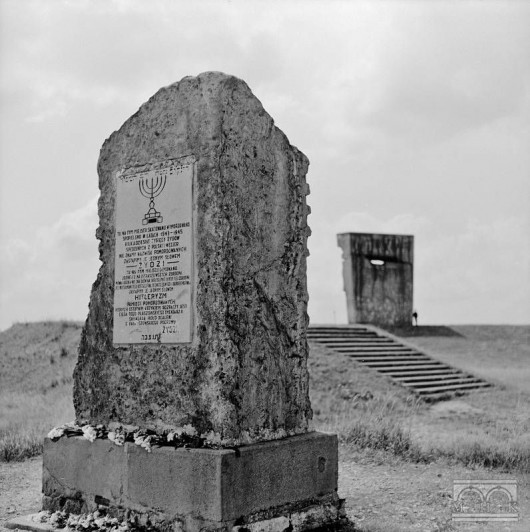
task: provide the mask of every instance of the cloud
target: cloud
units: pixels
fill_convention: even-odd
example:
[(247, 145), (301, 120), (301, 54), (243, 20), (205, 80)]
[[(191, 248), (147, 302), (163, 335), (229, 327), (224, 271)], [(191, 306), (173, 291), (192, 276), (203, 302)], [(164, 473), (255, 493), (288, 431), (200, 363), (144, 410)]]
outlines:
[(53, 225), (40, 228), (28, 242), (17, 238), (8, 239), (0, 245), (0, 277), (2, 281), (2, 288), (0, 298), (0, 330), (17, 321), (30, 321), (42, 319), (74, 319), (81, 320), (86, 317), (91, 284), (95, 281), (99, 264), (95, 230), (97, 226), (97, 202), (93, 198), (86, 206), (62, 216)]
[(358, 114), (368, 126), (384, 129), (388, 134), (414, 138), (419, 141), (437, 141), (466, 130), (476, 128), (505, 116), (521, 112), (528, 98), (526, 88), (529, 78), (527, 17), (520, 15), (529, 13), (528, 9), (521, 12), (521, 5), (513, 7), (484, 2), (479, 4), (466, 4), (457, 6), (453, 3), (438, 3), (434, 5), (410, 4), (400, 13), (396, 12), (388, 41), (389, 46), (385, 54), (380, 54), (377, 72), (379, 88), (371, 93)]
[[(530, 232), (517, 213), (528, 212), (530, 74), (528, 21), (530, 8), (519, 2), (240, 2), (188, 2), (128, 0), (38, 2), (0, 1), (0, 101), (4, 118), (1, 124), (1, 193), (2, 279), (7, 291), (1, 306), (19, 319), (44, 317), (53, 307), (84, 317), (89, 288), (97, 270), (97, 250), (89, 215), (81, 210), (71, 219), (63, 212), (95, 195), (97, 151), (105, 138), (162, 86), (206, 70), (221, 70), (243, 78), (291, 141), (309, 156), (313, 234), (309, 262), (310, 312), (318, 320), (333, 320), (333, 314), (345, 317), (340, 252), (335, 241), (336, 232), (356, 230), (415, 233), (417, 249), (417, 295), (422, 319), (479, 321), (529, 316), (518, 294), (527, 294), (528, 282), (515, 285), (525, 267), (516, 262), (509, 267), (497, 257), (517, 256)], [(25, 207), (23, 227), (18, 220), (21, 197)], [(64, 287), (73, 294), (66, 300), (58, 298)], [(70, 270), (80, 272), (78, 284), (70, 279)], [(477, 263), (466, 255), (468, 249), (481, 258)], [(497, 290), (496, 303), (484, 303)], [(487, 259), (483, 249), (496, 250)], [(507, 240), (500, 233), (518, 235)], [(48, 306), (35, 303), (48, 298)]]
[[(259, 77), (261, 70), (258, 66), (269, 58), (272, 48), (264, 44), (268, 32), (258, 29), (248, 32), (252, 25), (238, 25), (240, 7), (214, 2), (189, 3), (160, 1), (144, 2), (3, 2), (2, 44), (1, 85), (4, 98), (16, 99), (21, 91), (31, 103), (27, 120), (33, 122), (66, 115), (82, 102), (101, 107), (127, 103), (134, 105), (145, 100), (157, 89), (190, 74), (194, 75), (204, 70), (226, 70), (237, 74), (242, 63)], [(251, 45), (253, 57), (248, 57), (247, 42)]]
[(300, 2), (285, 2), (272, 8), (267, 2), (106, 2), (3, 2), (3, 43), (2, 63), (4, 92), (11, 97), (24, 90), (33, 100), (28, 119), (37, 121), (68, 113), (77, 102), (89, 102), (98, 107), (128, 102), (132, 105), (147, 98), (156, 88), (203, 70), (224, 70), (244, 78), (255, 90), (280, 105), (272, 107), (274, 114), (285, 111), (294, 121), (307, 111), (314, 116), (311, 130), (319, 139), (324, 133), (331, 143), (340, 135), (343, 142), (377, 134), (401, 139), (410, 137), (417, 141), (436, 140), (518, 111), (526, 96), (525, 84), (528, 80), (527, 34), (524, 22), (526, 10), (481, 3), (480, 7), (440, 3), (424, 6), (420, 3), (311, 3), (302, 9)]

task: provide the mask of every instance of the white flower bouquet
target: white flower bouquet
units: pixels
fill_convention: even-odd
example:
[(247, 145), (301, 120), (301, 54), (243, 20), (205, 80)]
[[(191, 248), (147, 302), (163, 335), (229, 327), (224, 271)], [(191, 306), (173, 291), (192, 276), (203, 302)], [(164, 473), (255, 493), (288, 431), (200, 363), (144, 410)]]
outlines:
[(220, 436), (210, 432), (200, 436), (194, 427), (189, 424), (169, 430), (159, 432), (130, 425), (122, 425), (114, 422), (108, 427), (101, 424), (94, 426), (88, 423), (79, 423), (71, 422), (52, 429), (47, 436), (51, 441), (56, 441), (63, 437), (81, 436), (91, 442), (101, 439), (108, 439), (118, 446), (122, 446), (127, 442), (134, 443), (150, 453), (153, 446), (169, 446), (174, 447), (197, 448), (205, 447), (210, 448), (218, 448), (222, 445)]

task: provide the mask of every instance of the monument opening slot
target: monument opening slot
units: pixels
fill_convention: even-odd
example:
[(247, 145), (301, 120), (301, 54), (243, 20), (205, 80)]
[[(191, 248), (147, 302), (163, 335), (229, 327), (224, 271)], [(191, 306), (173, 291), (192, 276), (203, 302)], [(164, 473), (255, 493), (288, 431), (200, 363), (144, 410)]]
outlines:
[(404, 262), (398, 258), (394, 256), (374, 255), (366, 255), (365, 258), (373, 265), (378, 266), (382, 266), (388, 264), (401, 264)]

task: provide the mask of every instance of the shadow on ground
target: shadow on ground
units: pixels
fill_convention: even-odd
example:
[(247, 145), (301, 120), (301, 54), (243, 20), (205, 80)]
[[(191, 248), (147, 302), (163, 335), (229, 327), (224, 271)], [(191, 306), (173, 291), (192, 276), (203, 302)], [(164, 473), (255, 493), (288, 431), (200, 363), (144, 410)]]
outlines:
[(394, 335), (400, 337), (462, 337), (464, 336), (448, 326), (432, 326), (427, 326), (394, 327), (386, 327), (383, 329)]

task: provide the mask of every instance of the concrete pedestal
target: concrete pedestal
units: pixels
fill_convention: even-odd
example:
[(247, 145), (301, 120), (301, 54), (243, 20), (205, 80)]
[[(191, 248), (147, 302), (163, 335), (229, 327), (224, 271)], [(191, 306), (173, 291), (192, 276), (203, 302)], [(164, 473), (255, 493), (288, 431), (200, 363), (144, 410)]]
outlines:
[(245, 530), (308, 530), (337, 522), (341, 517), (341, 503), (337, 494), (338, 464), (337, 439), (335, 435), (313, 432), (302, 435), (230, 449), (153, 448), (151, 453), (129, 442), (120, 448), (107, 440), (96, 440), (93, 444), (81, 437), (62, 438), (56, 442), (47, 441), (44, 448), (43, 471), (43, 509), (54, 511), (62, 509), (72, 513), (83, 513), (106, 507), (110, 513), (119, 517), (137, 516), (140, 522), (149, 522), (158, 528), (184, 531)]

